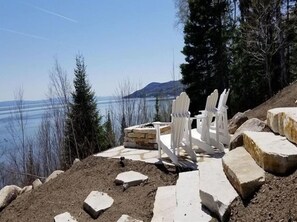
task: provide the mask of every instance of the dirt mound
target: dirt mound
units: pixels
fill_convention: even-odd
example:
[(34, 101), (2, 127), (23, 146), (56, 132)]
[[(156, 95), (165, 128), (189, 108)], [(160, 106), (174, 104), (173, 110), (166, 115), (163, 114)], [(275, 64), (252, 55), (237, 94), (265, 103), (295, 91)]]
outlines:
[[(152, 210), (157, 187), (176, 184), (177, 175), (174, 167), (157, 166), (142, 162), (125, 160), (125, 167), (122, 167), (117, 159), (110, 159), (90, 156), (83, 161), (78, 163), (61, 175), (38, 188), (22, 195), (19, 197), (0, 213), (0, 221), (11, 222), (40, 222), (53, 221), (54, 216), (67, 211), (76, 218), (79, 222), (90, 221), (94, 221), (82, 208), (85, 199), (91, 191), (96, 190), (108, 193), (114, 200), (113, 206), (99, 216), (98, 220), (109, 222), (118, 220), (122, 214), (127, 214), (137, 219), (149, 222), (153, 215)], [(114, 180), (118, 174), (129, 170), (133, 170), (139, 172), (148, 176), (148, 181), (140, 186), (130, 187), (124, 191), (122, 186), (115, 186)]]
[(250, 118), (258, 118), (262, 120), (266, 120), (267, 110), (274, 108), (281, 107), (295, 107), (297, 106), (296, 102), (297, 98), (297, 81), (296, 81), (291, 84), (283, 89), (271, 98), (265, 102), (251, 110), (247, 112), (247, 116)]
[(297, 172), (296, 172), (287, 177), (279, 177), (266, 173), (266, 180), (264, 185), (260, 189), (253, 197), (250, 201), (244, 202), (238, 197), (232, 204), (231, 211), (231, 216), (230, 221), (260, 221), (258, 222), (267, 221), (281, 221), (285, 222), (290, 221), (297, 221), (297, 194)]

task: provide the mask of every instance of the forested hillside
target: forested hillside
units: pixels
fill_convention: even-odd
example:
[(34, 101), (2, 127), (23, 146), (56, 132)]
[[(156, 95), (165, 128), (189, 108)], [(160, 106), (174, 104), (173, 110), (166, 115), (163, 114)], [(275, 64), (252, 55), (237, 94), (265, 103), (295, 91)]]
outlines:
[(185, 63), (181, 65), (182, 81), (186, 86), (186, 91), (191, 99), (191, 113), (196, 113), (204, 106), (206, 97), (216, 88), (221, 91), (225, 88), (231, 88), (229, 109), (232, 113), (257, 106), (296, 79), (297, 69), (297, 10), (296, 1), (291, 0), (283, 1), (279, 0), (261, 1), (256, 0), (242, 1), (222, 0), (218, 1), (204, 0), (176, 0), (178, 20), (183, 25), (185, 46), (181, 52), (186, 56)]

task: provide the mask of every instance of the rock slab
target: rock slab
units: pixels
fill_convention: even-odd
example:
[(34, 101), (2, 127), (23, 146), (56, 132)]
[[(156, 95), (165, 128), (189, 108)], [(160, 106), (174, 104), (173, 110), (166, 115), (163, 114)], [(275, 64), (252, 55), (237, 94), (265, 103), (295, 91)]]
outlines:
[(230, 134), (234, 134), (237, 129), (246, 121), (248, 120), (248, 118), (246, 114), (241, 112), (239, 112), (235, 114), (230, 121), (228, 125), (228, 129)]
[(232, 137), (230, 141), (229, 148), (230, 150), (234, 149), (243, 145), (243, 132), (245, 131), (264, 132), (269, 132), (270, 130), (270, 129), (266, 124), (266, 123), (256, 118), (252, 118), (244, 122), (236, 131)]
[(272, 131), (286, 137), (287, 139), (296, 144), (297, 144), (297, 107), (283, 107), (281, 108), (276, 108), (268, 110), (267, 115), (267, 122)]
[(124, 214), (116, 221), (119, 222), (143, 222), (143, 221), (135, 219), (128, 215)]
[(13, 185), (8, 185), (4, 187), (0, 190), (0, 211), (1, 211), (7, 206), (15, 199), (17, 198), (17, 197), (20, 193), (22, 189), (20, 187)]
[(220, 218), (221, 221), (226, 221), (230, 213), (230, 206), (232, 202), (238, 195), (236, 191), (230, 183), (225, 174), (223, 170), (222, 161), (221, 159), (212, 158), (207, 161), (199, 163), (200, 179), (200, 193), (201, 203)]
[(88, 213), (89, 213), (92, 218), (97, 219), (102, 212), (111, 207), (114, 201), (108, 194), (102, 192), (96, 191), (92, 191), (85, 200), (83, 206), (84, 210)]
[(152, 222), (160, 222), (158, 221), (167, 222), (171, 222), (174, 220), (174, 216), (173, 212), (175, 211), (176, 205), (176, 193), (175, 195), (176, 190), (176, 186), (174, 185), (172, 186), (168, 186), (158, 187), (155, 198), (153, 213), (153, 217), (151, 221)]
[(124, 187), (135, 186), (136, 186), (147, 180), (148, 178), (147, 176), (142, 174), (138, 172), (132, 171), (129, 171), (125, 172), (118, 174), (114, 182), (118, 185), (123, 184), (126, 186)]
[(255, 192), (265, 181), (265, 173), (263, 169), (257, 165), (251, 156), (245, 149), (244, 147), (239, 147), (231, 151), (226, 154), (222, 159), (223, 167), (225, 173), (230, 182), (243, 199), (247, 198)]
[(54, 217), (54, 221), (57, 222), (77, 222), (77, 221), (74, 217), (73, 218), (69, 212), (65, 212), (65, 213), (60, 214)]
[(195, 221), (204, 222), (209, 221), (213, 218), (202, 208), (199, 192), (199, 172), (197, 169), (196, 171), (184, 172), (179, 174), (179, 177), (176, 184), (176, 209), (174, 213), (174, 221), (181, 222), (186, 221), (190, 222)]
[(260, 166), (265, 170), (273, 174), (285, 174), (297, 168), (297, 147), (286, 139), (285, 137), (277, 135), (267, 132), (252, 132), (246, 131), (243, 135), (244, 144), (246, 149), (257, 163)]
[(297, 113), (297, 108), (295, 107), (281, 107), (277, 108), (271, 109), (267, 111), (267, 123), (273, 132), (278, 133), (281, 135), (284, 135), (284, 119), (286, 115)]

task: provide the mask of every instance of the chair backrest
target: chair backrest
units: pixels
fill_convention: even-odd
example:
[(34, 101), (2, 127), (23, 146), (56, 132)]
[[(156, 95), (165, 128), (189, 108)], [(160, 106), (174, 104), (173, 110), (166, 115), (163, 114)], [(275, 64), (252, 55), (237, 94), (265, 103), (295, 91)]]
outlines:
[(225, 129), (228, 124), (227, 121), (228, 121), (227, 116), (227, 107), (226, 105), (228, 98), (230, 90), (230, 89), (227, 90), (225, 89), (220, 96), (219, 102), (218, 104), (217, 111), (219, 112), (220, 116), (219, 115), (218, 120), (216, 117), (215, 121), (218, 121), (218, 127), (224, 129)]
[(228, 98), (230, 90), (231, 89), (226, 90), (225, 88), (224, 91), (221, 93), (217, 109), (219, 110), (217, 111), (221, 111), (221, 112), (225, 110), (222, 110), (226, 108), (226, 105)]
[(178, 95), (175, 100), (173, 100), (172, 106), (171, 123), (172, 121), (171, 130), (171, 146), (175, 148), (177, 148), (181, 143), (183, 139), (185, 130), (187, 126), (187, 122), (189, 117), (190, 117), (189, 108), (190, 100), (186, 93), (182, 92), (179, 97)]
[(208, 116), (207, 120), (209, 125), (211, 123), (213, 118), (213, 114), (215, 110), (218, 98), (218, 91), (216, 88), (207, 98), (206, 102), (205, 111), (207, 111), (207, 114), (206, 115)]
[(206, 117), (202, 120), (201, 129), (201, 139), (205, 141), (209, 140), (209, 128), (211, 123), (214, 116), (214, 112), (218, 98), (218, 91), (216, 88), (207, 98), (205, 107), (204, 114)]

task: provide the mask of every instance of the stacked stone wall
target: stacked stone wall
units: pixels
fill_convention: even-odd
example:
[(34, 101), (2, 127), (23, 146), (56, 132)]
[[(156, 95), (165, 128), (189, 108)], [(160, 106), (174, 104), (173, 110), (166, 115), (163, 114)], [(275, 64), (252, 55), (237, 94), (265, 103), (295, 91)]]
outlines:
[[(141, 125), (138, 125), (129, 127), (124, 129), (124, 135), (125, 133), (124, 140), (124, 147), (129, 148), (149, 149), (149, 150), (153, 149), (157, 149), (156, 134), (156, 129), (152, 127), (146, 127), (144, 126), (145, 124)], [(165, 126), (160, 126), (160, 130), (161, 134), (165, 134), (170, 133), (170, 126), (168, 125), (163, 125)]]

